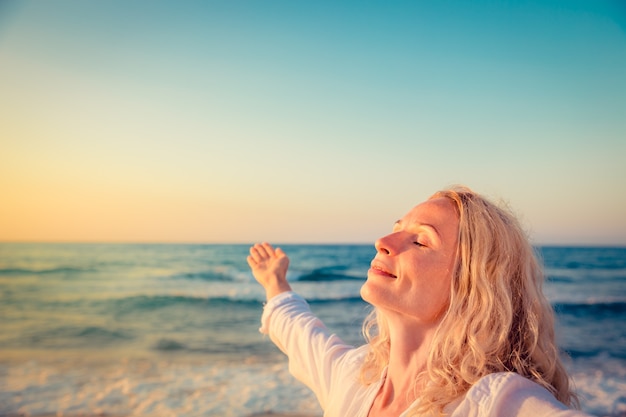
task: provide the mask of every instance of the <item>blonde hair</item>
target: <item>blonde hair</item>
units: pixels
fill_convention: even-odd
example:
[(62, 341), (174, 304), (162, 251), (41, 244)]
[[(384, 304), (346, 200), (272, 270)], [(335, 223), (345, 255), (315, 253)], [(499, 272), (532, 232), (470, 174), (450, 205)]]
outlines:
[[(419, 404), (410, 414), (415, 415), (429, 411), (443, 413), (443, 407), (464, 393), (481, 378), (491, 373), (507, 371), (517, 373), (545, 387), (560, 401), (569, 406), (579, 406), (576, 396), (570, 389), (569, 379), (561, 360), (555, 340), (553, 309), (541, 290), (544, 279), (542, 267), (526, 235), (516, 219), (509, 211), (494, 204), (467, 188), (457, 187), (435, 193), (431, 198), (447, 197), (455, 204), (459, 218), (459, 238), (456, 269), (452, 279), (449, 306), (440, 323), (433, 340), (426, 370), (414, 384), (422, 387)], [(383, 318), (375, 309), (364, 322), (364, 333), (369, 343), (369, 353), (361, 369), (361, 379), (366, 385), (375, 381), (389, 361), (389, 332)]]

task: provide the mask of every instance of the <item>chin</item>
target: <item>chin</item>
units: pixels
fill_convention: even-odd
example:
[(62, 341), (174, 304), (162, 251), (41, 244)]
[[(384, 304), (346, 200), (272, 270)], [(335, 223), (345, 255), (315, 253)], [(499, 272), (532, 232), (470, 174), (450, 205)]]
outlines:
[(367, 281), (361, 286), (360, 291), (360, 295), (363, 300), (367, 302), (369, 302), (368, 292), (369, 293), (367, 286)]
[(360, 295), (363, 300), (372, 305), (376, 306), (376, 302), (377, 296), (376, 297), (377, 291), (372, 286), (371, 282), (367, 281), (362, 285), (362, 286), (360, 290)]

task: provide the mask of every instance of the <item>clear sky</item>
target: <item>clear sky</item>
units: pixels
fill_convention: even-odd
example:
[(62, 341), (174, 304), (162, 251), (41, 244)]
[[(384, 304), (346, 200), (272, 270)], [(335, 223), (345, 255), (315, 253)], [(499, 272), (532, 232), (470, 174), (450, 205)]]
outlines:
[(296, 1), (5, 1), (0, 2), (0, 241), (229, 242), (370, 242), (390, 230), (394, 221), (438, 189), (461, 183), (513, 207), (537, 244), (626, 244), (626, 7), (623, 1)]

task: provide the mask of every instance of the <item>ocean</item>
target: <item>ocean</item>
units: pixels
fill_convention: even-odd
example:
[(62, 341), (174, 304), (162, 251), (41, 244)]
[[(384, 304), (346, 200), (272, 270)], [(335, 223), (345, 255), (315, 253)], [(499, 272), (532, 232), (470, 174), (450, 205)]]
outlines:
[[(0, 416), (219, 416), (246, 417), (268, 413), (290, 413), (315, 416), (322, 415), (312, 393), (289, 375), (285, 358), (258, 329), (265, 295), (250, 273), (246, 261), (249, 245), (119, 244), (60, 244), (0, 243)], [(547, 274), (546, 293), (556, 310), (559, 344), (567, 354), (565, 361), (580, 396), (582, 409), (596, 416), (626, 416), (626, 248), (540, 247)], [(362, 344), (361, 323), (370, 308), (358, 295), (374, 252), (373, 245), (280, 245), (292, 259), (288, 278), (295, 290), (304, 296), (330, 329), (352, 344)]]

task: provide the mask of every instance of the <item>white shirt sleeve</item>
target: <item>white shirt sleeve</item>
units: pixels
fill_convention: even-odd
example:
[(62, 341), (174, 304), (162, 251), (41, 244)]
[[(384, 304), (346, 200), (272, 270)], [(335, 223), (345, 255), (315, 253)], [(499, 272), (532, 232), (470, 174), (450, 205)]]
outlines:
[[(358, 380), (360, 366), (367, 351), (367, 345), (357, 349), (344, 343), (340, 338), (330, 332), (318, 318), (314, 316), (305, 300), (293, 292), (285, 292), (274, 297), (265, 305), (260, 333), (269, 334), (271, 339), (289, 358), (289, 368), (292, 375), (305, 384), (315, 393), (326, 417), (365, 417), (383, 380), (364, 387)], [(488, 375), (476, 382), (466, 394), (454, 401), (445, 408), (445, 414), (452, 417), (589, 417), (585, 413), (570, 409), (556, 399), (548, 390), (536, 383), (515, 373), (502, 372)], [(410, 414), (408, 409), (402, 416)]]
[[(263, 309), (261, 333), (268, 334), (277, 347), (289, 357), (289, 369), (293, 376), (305, 384), (315, 393), (322, 408), (326, 409), (331, 394), (333, 390), (345, 392), (345, 387), (332, 386), (345, 378), (337, 376), (344, 375), (341, 368), (350, 367), (352, 375), (353, 369), (354, 355), (346, 355), (355, 351), (354, 347), (346, 344), (337, 336), (331, 333), (325, 326), (310, 310), (308, 303), (300, 296), (292, 292), (284, 292), (270, 299)], [(359, 375), (353, 375), (355, 382)]]

